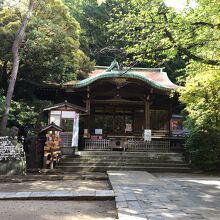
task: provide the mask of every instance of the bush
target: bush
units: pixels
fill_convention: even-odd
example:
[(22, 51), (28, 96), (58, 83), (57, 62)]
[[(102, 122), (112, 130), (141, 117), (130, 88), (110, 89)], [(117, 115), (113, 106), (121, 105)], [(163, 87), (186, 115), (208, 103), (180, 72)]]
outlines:
[(195, 130), (191, 130), (188, 138), (186, 144), (187, 149), (191, 152), (193, 153), (193, 155), (192, 162), (194, 167), (197, 168), (205, 170), (214, 170), (218, 168), (218, 164), (220, 160), (220, 141), (219, 130), (217, 129), (203, 130), (197, 129), (193, 129)]
[[(7, 127), (11, 128), (11, 127), (15, 126), (19, 128), (19, 135), (27, 136), (28, 135), (34, 135), (36, 130), (36, 127), (39, 127), (41, 122), (40, 118), (40, 114), (42, 110), (42, 109), (51, 104), (51, 102), (46, 101), (36, 100), (32, 101), (31, 104), (23, 100), (18, 100), (20, 101), (12, 101), (9, 115)], [(2, 115), (4, 111), (5, 97), (3, 96), (0, 100), (0, 116)], [(6, 134), (10, 133), (9, 129), (7, 129)]]
[(185, 125), (189, 133), (189, 135), (187, 139), (186, 146), (189, 152), (193, 152), (193, 165), (199, 168), (206, 170), (210, 170), (218, 168), (218, 164), (220, 160), (220, 93), (220, 70), (206, 69), (207, 67), (202, 68), (200, 64), (200, 69), (197, 69), (198, 72), (192, 74), (187, 78), (185, 87), (181, 89), (180, 101), (187, 106), (185, 109), (188, 114), (186, 118)]

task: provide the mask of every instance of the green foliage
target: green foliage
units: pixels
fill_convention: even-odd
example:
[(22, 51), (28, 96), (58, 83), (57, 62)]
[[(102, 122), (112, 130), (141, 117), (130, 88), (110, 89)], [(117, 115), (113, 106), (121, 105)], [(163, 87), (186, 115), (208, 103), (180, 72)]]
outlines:
[(220, 161), (220, 93), (220, 70), (215, 69), (211, 66), (200, 65), (196, 64), (192, 64), (190, 71), (191, 71), (186, 81), (186, 85), (181, 91), (180, 101), (186, 105), (185, 109), (188, 114), (187, 119), (185, 125), (189, 132), (189, 136), (186, 143), (189, 151), (195, 151), (195, 156), (194, 161), (195, 165), (201, 168), (206, 169), (211, 169), (215, 168), (216, 163)]
[[(27, 82), (40, 83), (44, 81), (52, 81), (61, 84), (78, 77), (85, 77), (88, 72), (93, 68), (94, 64), (79, 48), (80, 27), (77, 21), (70, 15), (69, 10), (63, 3), (62, 0), (39, 0), (35, 2), (35, 6), (33, 14), (27, 28), (25, 38), (21, 45), (20, 56), (20, 63), (18, 77), (17, 87), (15, 91), (14, 101), (12, 103), (9, 118), (8, 127), (17, 126), (20, 130), (20, 134), (32, 134), (38, 125), (40, 126), (39, 114), (48, 103), (44, 101), (40, 101), (36, 99), (33, 93), (33, 88), (29, 86), (25, 86)], [(3, 90), (2, 94), (6, 94), (7, 84), (10, 75), (12, 64), (12, 57), (11, 48), (17, 32), (21, 24), (22, 19), (26, 12), (28, 0), (23, 0), (16, 4), (12, 7), (6, 4), (0, 10), (0, 69), (0, 85)], [(2, 116), (5, 97), (1, 97), (0, 104), (0, 114)]]
[(186, 104), (186, 108), (187, 112), (191, 115), (191, 119), (195, 121), (196, 126), (200, 128), (207, 127), (219, 126), (220, 120), (220, 104), (219, 106), (220, 100), (220, 70), (216, 69), (216, 70), (211, 67), (210, 71), (207, 66), (203, 67), (200, 64), (200, 68), (197, 69), (198, 72), (195, 74), (191, 73), (189, 77), (187, 78), (185, 88), (181, 92), (181, 96), (179, 100)]
[(194, 128), (190, 127), (190, 132), (189, 136), (187, 140), (187, 147), (192, 154), (192, 164), (195, 168), (199, 168), (205, 170), (212, 170), (217, 169), (219, 168), (220, 160), (220, 140), (219, 136), (220, 132), (220, 129), (214, 129), (201, 130), (195, 127)]
[[(12, 101), (11, 106), (8, 123), (8, 128), (10, 128), (13, 126), (15, 126), (19, 128), (19, 134), (22, 135), (32, 135), (36, 132), (37, 126), (40, 126), (40, 114), (45, 107), (51, 105), (51, 102), (38, 100), (34, 100), (32, 103), (28, 103), (22, 100), (18, 101)], [(1, 95), (0, 104), (0, 116), (2, 115), (4, 111), (5, 97)]]
[(112, 7), (108, 4), (100, 4), (101, 2), (100, 0), (99, 3), (100, 5), (97, 4), (97, 0), (63, 0), (69, 8), (72, 16), (79, 22), (82, 30), (80, 37), (80, 47), (90, 58), (95, 60), (98, 65), (109, 65), (113, 58), (108, 58), (109, 54), (102, 53), (103, 48), (108, 48), (111, 44), (109, 39), (110, 37), (107, 31), (106, 23), (109, 19), (109, 13), (108, 9)]
[[(212, 1), (205, 0), (197, 1), (197, 7), (193, 9), (191, 8), (186, 8), (182, 11), (178, 13), (172, 8), (167, 7), (162, 0), (115, 0), (112, 4), (113, 6), (110, 20), (108, 27), (113, 39), (123, 46), (126, 52), (124, 59), (128, 61), (132, 60), (139, 63), (145, 63), (147, 66), (156, 67), (164, 65), (169, 73), (172, 73), (173, 77), (184, 75), (184, 70), (189, 61), (194, 60), (201, 63), (216, 65), (220, 65), (219, 56), (219, 47), (220, 27), (219, 22), (220, 18), (219, 14), (220, 2), (216, 0)], [(173, 65), (175, 63), (178, 65)]]
[(0, 84), (2, 89), (3, 87), (5, 91), (6, 90), (8, 77), (9, 77), (11, 68), (11, 63), (12, 55), (11, 50), (12, 46), (15, 36), (16, 31), (19, 29), (20, 23), (20, 13), (15, 14), (13, 10), (10, 10), (10, 8), (4, 7), (3, 8), (0, 12), (0, 63)]
[[(21, 58), (18, 79), (26, 80), (27, 79), (35, 82), (52, 81), (62, 84), (70, 80), (76, 79), (78, 72), (86, 70), (85, 74), (92, 69), (94, 63), (91, 62), (79, 48), (79, 41), (80, 27), (78, 23), (70, 14), (68, 9), (61, 0), (47, 0), (45, 1), (37, 1), (33, 15), (28, 25), (26, 33), (26, 37), (21, 49)], [(14, 38), (20, 24), (24, 8), (21, 3), (12, 8), (4, 7), (0, 12), (1, 25), (0, 28), (1, 49), (0, 50), (0, 81), (5, 81), (5, 78), (8, 78), (10, 74), (11, 60), (11, 49)], [(81, 62), (77, 62), (83, 59), (87, 68), (85, 69)], [(2, 68), (7, 61), (6, 71), (4, 73)], [(26, 0), (22, 1), (26, 4)], [(4, 75), (4, 80), (2, 79)]]
[[(11, 106), (9, 118), (8, 123), (8, 127), (16, 126), (17, 127), (21, 130), (21, 133), (29, 133), (33, 132), (33, 130), (37, 121), (38, 115), (39, 117), (38, 113), (35, 112), (33, 107), (29, 106), (25, 103), (24, 102), (20, 102), (12, 101)], [(5, 97), (2, 97), (1, 101), (0, 99), (0, 115), (2, 115), (4, 111)]]

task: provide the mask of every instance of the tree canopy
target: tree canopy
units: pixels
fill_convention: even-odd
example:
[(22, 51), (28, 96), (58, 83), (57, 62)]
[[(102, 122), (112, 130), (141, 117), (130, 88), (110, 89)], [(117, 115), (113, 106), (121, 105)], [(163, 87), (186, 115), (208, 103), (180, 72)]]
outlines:
[(219, 1), (209, 1), (205, 0), (199, 1), (196, 8), (186, 8), (182, 11), (178, 13), (173, 9), (166, 6), (163, 0), (156, 0), (152, 1), (148, 0), (128, 0), (116, 0), (112, 12), (111, 21), (108, 26), (116, 39), (121, 39), (122, 42), (126, 42), (125, 50), (130, 54), (133, 59), (139, 62), (143, 62), (158, 65), (162, 65), (166, 62), (175, 58), (178, 54), (188, 61), (189, 60), (194, 60), (202, 63), (214, 65), (219, 65), (219, 54), (217, 44), (219, 44), (220, 25), (219, 24)]
[[(34, 13), (26, 32), (26, 37), (21, 49), (21, 62), (19, 70), (19, 79), (26, 79), (40, 82), (45, 81), (55, 81), (62, 84), (67, 81), (75, 79), (82, 72), (88, 73), (94, 65), (84, 53), (79, 48), (79, 41), (80, 27), (77, 21), (71, 16), (67, 7), (63, 4), (61, 0), (48, 0), (46, 1), (38, 1), (35, 7)], [(0, 52), (1, 76), (2, 82), (4, 82), (10, 74), (11, 62), (11, 47), (16, 31), (17, 31), (21, 21), (23, 7), (19, 5), (12, 8), (6, 6), (0, 11), (1, 23), (5, 25), (0, 26), (0, 36), (3, 47), (2, 46)]]
[(185, 111), (186, 115), (185, 127), (188, 129), (189, 135), (186, 143), (189, 150), (195, 152), (196, 154), (194, 159), (197, 166), (207, 169), (216, 168), (216, 164), (219, 160), (220, 156), (220, 100), (220, 69), (215, 69), (211, 66), (202, 65), (194, 64), (190, 71), (192, 71), (187, 78), (185, 87), (181, 89), (180, 101), (186, 105)]
[[(1, 133), (3, 133), (6, 126), (16, 79), (36, 83), (41, 83), (44, 81), (50, 81), (62, 84), (67, 81), (72, 80), (87, 74), (92, 68), (94, 64), (90, 60), (79, 48), (80, 43), (79, 41), (80, 27), (78, 23), (70, 14), (68, 9), (61, 0), (31, 1), (24, 0), (15, 5), (4, 3), (0, 11), (0, 19), (1, 23), (0, 30), (0, 36), (1, 42), (4, 46), (0, 49), (0, 81), (3, 90), (3, 94), (7, 94), (4, 113), (1, 117)], [(29, 97), (32, 99), (32, 103), (31, 110), (34, 104), (33, 102), (34, 94), (26, 96), (17, 104), (24, 110)], [(15, 100), (19, 97), (19, 93), (15, 92)], [(33, 14), (30, 21), (29, 13)], [(33, 93), (31, 88), (27, 93)], [(2, 103), (5, 97), (1, 97)], [(10, 82), (8, 87), (9, 77)], [(32, 113), (27, 109), (30, 114)], [(29, 9), (31, 5), (31, 11)], [(9, 118), (11, 118), (12, 112)], [(14, 122), (16, 123), (15, 117)]]
[(80, 24), (82, 30), (80, 37), (80, 47), (90, 58), (95, 60), (98, 65), (108, 65), (114, 59), (114, 55), (110, 54), (108, 49), (110, 45), (113, 46), (107, 28), (106, 24), (110, 18), (110, 9), (111, 7), (107, 0), (106, 4), (99, 4), (102, 2), (95, 0), (64, 0), (65, 4), (69, 7), (71, 14)]
[(149, 67), (158, 67), (165, 66), (166, 70), (173, 81), (176, 81), (177, 77), (185, 75), (185, 67), (192, 61), (219, 66), (219, 56), (218, 52), (219, 38), (219, 6), (219, 1), (214, 0), (210, 2), (206, 0), (198, 1), (195, 8), (186, 7), (181, 11), (177, 12), (174, 8), (168, 7), (163, 0), (139, 0), (108, 0), (98, 6), (96, 0), (83, 0), (79, 1), (71, 0), (65, 0), (66, 5), (70, 8), (71, 14), (75, 17), (82, 27), (81, 43), (81, 47), (83, 51), (100, 65), (107, 65), (113, 58), (117, 58), (119, 62), (123, 62), (127, 65), (135, 65)]

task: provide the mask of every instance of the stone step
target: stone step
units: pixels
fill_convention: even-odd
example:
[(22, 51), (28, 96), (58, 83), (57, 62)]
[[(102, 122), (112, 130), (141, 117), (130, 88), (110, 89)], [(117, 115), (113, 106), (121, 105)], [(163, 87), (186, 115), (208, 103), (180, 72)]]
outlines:
[(174, 152), (133, 152), (115, 151), (79, 151), (79, 154), (82, 156), (92, 156), (90, 155), (98, 156), (98, 155), (102, 156), (111, 155), (122, 156), (126, 156), (130, 157), (139, 156), (143, 157), (145, 156), (149, 156), (153, 155), (153, 156), (157, 155), (162, 156), (182, 156), (182, 153)]
[(119, 162), (121, 161), (115, 162), (86, 162), (88, 163), (82, 162), (70, 162), (62, 161), (58, 163), (58, 166), (85, 166), (83, 165), (90, 166), (94, 166), (92, 167), (99, 166), (134, 166), (138, 166), (145, 167), (150, 166), (150, 167), (154, 166), (163, 167), (187, 167), (188, 165), (189, 164), (179, 163), (149, 163), (144, 163), (136, 162), (138, 163), (124, 162)]
[(158, 172), (180, 172), (184, 173), (191, 172), (191, 168), (187, 167), (167, 167), (149, 166), (144, 167), (140, 166), (85, 166), (87, 165), (79, 166), (59, 166), (59, 164), (56, 168), (56, 169), (60, 169), (64, 171), (71, 172), (105, 172), (108, 170), (122, 170), (139, 171)]
[(61, 158), (60, 162), (82, 162), (86, 163), (91, 162), (89, 163), (100, 162), (126, 162), (139, 163), (141, 162), (146, 163), (150, 162), (149, 163), (153, 162), (158, 163), (179, 163), (181, 164), (185, 162), (186, 161), (182, 158), (179, 158), (175, 160), (169, 160), (153, 158), (118, 158), (104, 158), (100, 157), (92, 158), (94, 157), (88, 158), (81, 157), (79, 158), (75, 157), (77, 158)]
[(68, 155), (64, 155), (61, 159), (56, 168), (63, 171), (78, 172), (105, 172), (108, 170), (128, 170), (156, 172), (190, 172), (191, 170), (187, 164), (186, 164), (182, 153), (164, 152), (132, 152), (110, 151), (79, 151), (80, 156)]
[(79, 156), (81, 157), (76, 157), (68, 158), (62, 157), (61, 160), (72, 161), (86, 161), (84, 162), (91, 161), (132, 161), (137, 162), (141, 161), (146, 162), (146, 161), (153, 162), (183, 162), (186, 160), (182, 157), (158, 157), (160, 158), (154, 157), (125, 157), (103, 156), (90, 156), (92, 157), (84, 156)]
[(84, 155), (84, 154), (79, 156), (69, 155), (63, 155), (63, 158), (74, 158), (78, 157), (83, 158), (90, 158), (92, 157), (97, 158), (101, 157), (110, 158), (108, 157), (115, 158), (181, 158), (184, 156), (181, 154), (155, 154), (157, 153), (146, 154), (142, 153), (144, 154), (100, 154), (96, 155), (94, 154), (89, 155), (89, 154)]

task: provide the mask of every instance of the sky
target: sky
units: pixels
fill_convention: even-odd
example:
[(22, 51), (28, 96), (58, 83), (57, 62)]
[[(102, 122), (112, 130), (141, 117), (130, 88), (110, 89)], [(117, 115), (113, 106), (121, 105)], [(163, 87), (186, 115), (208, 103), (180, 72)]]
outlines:
[[(164, 0), (164, 1), (167, 6), (174, 7), (176, 11), (181, 11), (186, 6), (187, 2), (187, 0)], [(190, 7), (195, 8), (196, 6), (196, 0), (191, 0), (189, 4)]]
[[(187, 0), (164, 0), (164, 1), (167, 6), (174, 7), (176, 11), (180, 11), (183, 10), (187, 3)], [(3, 0), (6, 2), (10, 4), (10, 6), (12, 6), (18, 4), (19, 0)], [(190, 0), (189, 3), (190, 1), (189, 5), (190, 7), (195, 8), (196, 4), (196, 0)], [(106, 1), (104, 0), (98, 0), (99, 5), (100, 3)]]

